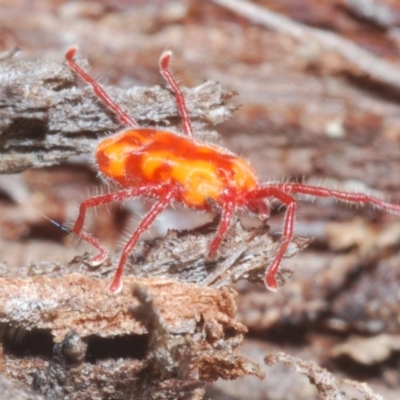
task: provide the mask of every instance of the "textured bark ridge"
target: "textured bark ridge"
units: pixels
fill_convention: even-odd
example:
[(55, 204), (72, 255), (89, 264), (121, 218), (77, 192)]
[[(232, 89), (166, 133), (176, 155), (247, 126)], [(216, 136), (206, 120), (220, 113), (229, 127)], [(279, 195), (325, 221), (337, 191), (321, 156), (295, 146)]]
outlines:
[(200, 399), (204, 393), (204, 384), (219, 378), (234, 379), (240, 376), (255, 375), (261, 378), (263, 374), (256, 363), (235, 354), (234, 349), (241, 343), (246, 327), (234, 320), (235, 311), (234, 294), (226, 289), (200, 288), (192, 284), (184, 284), (165, 279), (155, 278), (142, 279), (131, 277), (126, 280), (125, 290), (117, 297), (104, 293), (104, 281), (72, 273), (59, 279), (42, 277), (22, 279), (14, 282), (1, 280), (2, 293), (7, 288), (9, 295), (2, 302), (1, 318), (4, 324), (3, 356), (0, 369), (5, 375), (16, 379), (51, 399), (70, 397), (82, 399), (103, 398), (105, 393), (113, 399), (159, 398)]
[[(90, 87), (76, 88), (77, 77), (60, 61), (20, 61), (16, 58), (7, 58), (0, 61), (0, 173), (20, 172), (27, 168), (55, 165), (73, 155), (90, 154), (99, 137), (121, 129), (120, 122), (99, 103)], [(180, 120), (173, 95), (170, 90), (158, 86), (153, 88), (133, 87), (124, 90), (113, 87), (105, 87), (110, 96), (141, 124), (161, 126), (170, 130), (177, 130)], [(218, 83), (209, 81), (195, 88), (184, 90), (189, 112), (197, 128), (201, 128), (206, 124), (215, 124), (225, 120), (232, 114), (233, 106), (226, 105), (224, 101), (232, 95), (224, 92)], [(87, 65), (86, 61), (81, 61), (81, 65)]]

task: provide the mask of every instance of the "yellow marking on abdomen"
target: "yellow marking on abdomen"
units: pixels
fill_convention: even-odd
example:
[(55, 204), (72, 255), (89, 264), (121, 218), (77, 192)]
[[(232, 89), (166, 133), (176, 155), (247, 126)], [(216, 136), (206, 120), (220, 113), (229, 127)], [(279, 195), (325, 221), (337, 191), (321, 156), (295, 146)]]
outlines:
[(170, 180), (180, 185), (183, 190), (183, 196), (186, 202), (191, 205), (200, 205), (205, 203), (206, 199), (211, 198), (216, 200), (223, 189), (223, 185), (215, 167), (211, 162), (200, 160), (189, 160), (178, 157), (173, 153), (165, 151), (166, 152), (153, 152), (143, 155), (142, 169), (144, 177), (151, 181), (160, 180), (160, 183)]

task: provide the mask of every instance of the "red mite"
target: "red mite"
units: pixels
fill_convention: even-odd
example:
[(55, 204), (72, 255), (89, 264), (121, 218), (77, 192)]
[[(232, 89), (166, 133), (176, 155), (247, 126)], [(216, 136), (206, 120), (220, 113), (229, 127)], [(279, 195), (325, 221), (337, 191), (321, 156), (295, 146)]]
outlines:
[(276, 275), (285, 252), (294, 234), (294, 222), (296, 210), (295, 194), (304, 194), (319, 197), (332, 197), (341, 201), (362, 204), (368, 203), (387, 212), (400, 214), (400, 205), (390, 203), (363, 193), (350, 193), (297, 183), (259, 183), (254, 171), (246, 161), (223, 148), (213, 144), (203, 143), (195, 138), (183, 95), (168, 68), (172, 52), (166, 50), (160, 57), (159, 64), (161, 73), (174, 92), (178, 109), (182, 118), (183, 128), (182, 134), (159, 129), (142, 128), (115, 103), (110, 99), (101, 86), (73, 61), (77, 47), (69, 47), (65, 56), (68, 66), (93, 88), (95, 93), (109, 109), (113, 111), (127, 128), (100, 142), (95, 151), (95, 155), (98, 167), (102, 175), (119, 187), (119, 191), (89, 198), (80, 205), (79, 214), (72, 230), (75, 234), (98, 249), (99, 253), (91, 259), (91, 265), (99, 265), (107, 259), (108, 252), (96, 239), (82, 231), (87, 208), (115, 201), (123, 201), (143, 196), (155, 199), (155, 202), (123, 249), (117, 270), (109, 288), (110, 292), (117, 293), (122, 289), (122, 274), (129, 255), (143, 232), (147, 230), (159, 214), (174, 201), (195, 210), (219, 211), (221, 215), (220, 221), (209, 249), (209, 258), (215, 257), (235, 213), (239, 209), (265, 221), (269, 216), (268, 198), (275, 198), (285, 205), (286, 209), (283, 233), (280, 246), (275, 259), (266, 271), (264, 281), (267, 288), (274, 291), (277, 289)]

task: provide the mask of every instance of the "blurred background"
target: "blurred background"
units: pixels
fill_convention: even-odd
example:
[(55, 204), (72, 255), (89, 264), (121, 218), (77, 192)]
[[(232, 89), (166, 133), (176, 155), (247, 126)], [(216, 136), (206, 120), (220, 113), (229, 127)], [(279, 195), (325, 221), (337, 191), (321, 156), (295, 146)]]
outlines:
[[(84, 1), (0, 0), (0, 51), (21, 50), (16, 57), (22, 60), (54, 59), (62, 61), (66, 49), (72, 44), (79, 45), (79, 56), (89, 59), (89, 73), (102, 83), (121, 87), (166, 85), (158, 71), (158, 57), (167, 48), (174, 52), (172, 68), (181, 86), (194, 87), (209, 79), (219, 81), (225, 90), (235, 93), (231, 101), (237, 108), (232, 119), (210, 129), (219, 131), (225, 146), (248, 159), (262, 181), (294, 180), (344, 190), (366, 192), (394, 200), (400, 198), (400, 4), (394, 0), (317, 0), (131, 1), (125, 0)], [(400, 219), (377, 211), (371, 207), (355, 208), (328, 199), (300, 204), (295, 235), (314, 238), (309, 248), (283, 264), (294, 271), (293, 277), (276, 293), (267, 292), (262, 285), (237, 282), (239, 318), (249, 329), (247, 340), (238, 351), (262, 364), (266, 355), (281, 351), (313, 361), (333, 372), (336, 377), (366, 381), (377, 392), (389, 399), (397, 399), (400, 387)], [(67, 261), (90, 248), (72, 241), (31, 207), (64, 224), (73, 221), (79, 202), (102, 188), (88, 156), (52, 167), (0, 176), (0, 261), (16, 267), (46, 260)], [(319, 397), (306, 378), (278, 365), (265, 368), (266, 379), (245, 378), (232, 382), (217, 382), (208, 388), (208, 399), (313, 399)], [(137, 204), (123, 208), (116, 205), (98, 212), (90, 222), (90, 230), (112, 250), (117, 250), (124, 235), (132, 230), (144, 207)], [(147, 239), (165, 233), (166, 229), (201, 224), (211, 217), (194, 214), (190, 225), (182, 224), (182, 214), (170, 212), (154, 226)], [(277, 236), (281, 231), (284, 210), (277, 208), (270, 217), (271, 232)], [(367, 398), (354, 392), (354, 398)]]

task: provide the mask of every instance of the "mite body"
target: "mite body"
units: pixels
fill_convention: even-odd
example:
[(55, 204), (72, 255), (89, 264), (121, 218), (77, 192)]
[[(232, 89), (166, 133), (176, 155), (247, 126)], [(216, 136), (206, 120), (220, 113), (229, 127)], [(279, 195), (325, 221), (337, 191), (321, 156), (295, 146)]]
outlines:
[(221, 217), (214, 237), (210, 244), (209, 257), (215, 257), (235, 213), (239, 209), (265, 221), (269, 215), (268, 197), (279, 200), (286, 208), (283, 233), (278, 252), (272, 264), (267, 267), (264, 281), (267, 288), (275, 291), (277, 287), (276, 275), (285, 252), (293, 237), (296, 208), (295, 194), (304, 194), (317, 197), (332, 197), (341, 201), (362, 204), (371, 204), (377, 208), (391, 213), (400, 214), (400, 206), (363, 193), (350, 193), (297, 183), (259, 183), (253, 170), (247, 161), (219, 146), (200, 142), (193, 137), (193, 131), (184, 98), (169, 69), (169, 62), (172, 54), (169, 50), (162, 54), (159, 61), (160, 71), (174, 92), (178, 109), (182, 118), (183, 131), (181, 135), (163, 130), (142, 128), (113, 101), (109, 97), (98, 83), (79, 67), (73, 59), (76, 52), (76, 47), (72, 47), (66, 51), (66, 61), (69, 67), (91, 86), (96, 94), (109, 109), (113, 111), (127, 128), (101, 141), (94, 152), (99, 171), (109, 181), (117, 184), (120, 189), (115, 192), (89, 198), (80, 205), (78, 217), (73, 228), (74, 233), (98, 249), (98, 253), (91, 260), (92, 265), (101, 264), (107, 258), (108, 252), (95, 238), (82, 231), (87, 208), (115, 201), (122, 201), (142, 196), (155, 199), (154, 204), (124, 247), (117, 270), (109, 288), (111, 292), (117, 293), (122, 287), (122, 274), (129, 255), (142, 234), (163, 210), (174, 201), (193, 209), (211, 211), (220, 213)]
[(150, 129), (137, 129), (124, 131), (101, 142), (97, 148), (95, 154), (100, 171), (108, 178), (124, 187), (135, 186), (145, 186), (171, 184), (177, 188), (175, 200), (186, 205), (191, 208), (203, 210), (210, 210), (210, 203), (216, 204), (221, 207), (224, 205), (224, 197), (229, 193), (234, 196), (239, 206), (244, 206), (246, 202), (246, 195), (257, 187), (255, 174), (249, 165), (243, 160), (228, 152), (221, 147), (197, 143), (192, 139), (169, 132)]

